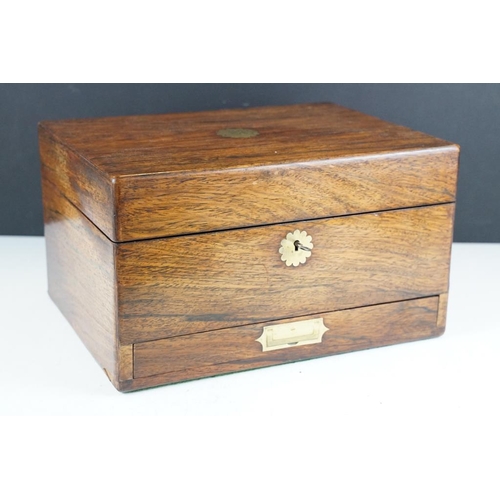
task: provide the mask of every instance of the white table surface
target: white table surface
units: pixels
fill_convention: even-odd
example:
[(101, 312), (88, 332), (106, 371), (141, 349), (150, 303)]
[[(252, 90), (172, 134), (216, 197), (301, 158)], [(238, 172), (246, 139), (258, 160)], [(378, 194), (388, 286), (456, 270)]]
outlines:
[[(117, 425), (125, 419), (113, 419), (98, 436), (91, 426), (78, 424), (63, 432), (46, 432), (44, 426), (21, 425), (21, 430), (10, 438), (8, 472), (0, 484), (0, 492), (11, 489), (7, 498), (35, 498), (44, 485), (54, 498), (70, 498), (67, 492), (79, 484), (77, 498), (93, 498), (93, 482), (82, 481), (78, 469), (108, 478), (107, 486), (101, 486), (102, 499), (116, 497), (119, 482), (126, 498), (202, 498), (211, 486), (219, 493), (212, 498), (258, 498), (264, 490), (274, 498), (398, 498), (433, 498), (500, 499), (500, 244), (454, 244), (453, 250), (447, 333), (438, 338), (195, 381), (126, 394), (117, 393), (47, 294), (44, 239), (40, 237), (0, 237), (0, 415), (159, 415), (164, 417), (152, 430), (142, 424)], [(220, 416), (229, 416), (231, 421), (247, 419), (245, 424), (221, 424)], [(54, 483), (50, 477), (57, 462), (59, 482)], [(9, 437), (9, 425), (3, 425), (4, 440)], [(192, 425), (190, 416), (205, 416)], [(32, 481), (25, 481), (25, 470), (29, 470)], [(174, 471), (166, 482), (165, 470)], [(122, 476), (129, 468), (134, 474)], [(22, 487), (31, 490), (27, 497)]]

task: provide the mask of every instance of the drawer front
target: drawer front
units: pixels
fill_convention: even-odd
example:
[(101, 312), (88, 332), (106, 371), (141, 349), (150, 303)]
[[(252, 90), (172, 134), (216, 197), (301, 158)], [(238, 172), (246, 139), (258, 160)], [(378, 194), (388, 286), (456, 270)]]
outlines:
[[(443, 332), (438, 323), (439, 296), (326, 313), (319, 316), (309, 316), (295, 319), (233, 328), (142, 343), (134, 345), (134, 379), (132, 388), (153, 385), (254, 368), (321, 356), (431, 337)], [(324, 331), (319, 342), (306, 345), (283, 343), (279, 349), (264, 351), (261, 338), (266, 329), (278, 325), (284, 330), (289, 325), (297, 325), (298, 321), (310, 329), (315, 322), (324, 324)], [(147, 380), (156, 376), (160, 378)]]
[[(259, 227), (119, 244), (116, 251), (120, 342), (129, 344), (293, 317), (441, 294), (448, 290), (449, 259), (452, 234), (454, 203), (434, 206)], [(306, 231), (312, 238), (312, 251), (304, 264), (287, 266), (279, 252), (282, 239), (295, 230)]]

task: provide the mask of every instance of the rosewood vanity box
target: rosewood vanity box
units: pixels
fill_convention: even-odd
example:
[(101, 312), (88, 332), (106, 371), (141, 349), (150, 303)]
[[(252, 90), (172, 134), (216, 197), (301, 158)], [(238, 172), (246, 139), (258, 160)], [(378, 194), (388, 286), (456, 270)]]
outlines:
[(49, 294), (118, 390), (125, 391), (441, 335), (445, 327), (459, 149), (455, 144), (332, 104), (307, 104), (178, 114), (88, 119), (42, 122), (39, 127), (49, 286)]

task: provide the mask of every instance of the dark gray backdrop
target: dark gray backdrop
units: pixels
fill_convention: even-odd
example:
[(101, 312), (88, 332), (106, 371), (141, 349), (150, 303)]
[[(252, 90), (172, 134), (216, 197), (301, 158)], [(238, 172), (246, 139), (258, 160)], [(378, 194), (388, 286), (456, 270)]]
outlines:
[(51, 119), (192, 111), (234, 107), (324, 101), (331, 101), (461, 144), (461, 160), (456, 218), (455, 241), (500, 242), (500, 85), (440, 84), (150, 84), (48, 84), (36, 85), (0, 84), (0, 235), (43, 235), (41, 196), (36, 125), (39, 120)]

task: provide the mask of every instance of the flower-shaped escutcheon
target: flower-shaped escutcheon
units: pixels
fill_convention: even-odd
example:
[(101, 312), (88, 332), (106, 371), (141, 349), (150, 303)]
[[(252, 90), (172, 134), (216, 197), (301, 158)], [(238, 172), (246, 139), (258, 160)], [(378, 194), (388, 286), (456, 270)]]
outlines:
[(285, 239), (282, 240), (279, 252), (281, 255), (281, 260), (285, 262), (287, 266), (293, 266), (295, 267), (306, 262), (307, 258), (311, 256), (311, 251), (313, 247), (312, 241), (312, 237), (310, 236), (304, 231), (295, 230), (293, 233), (288, 233)]

